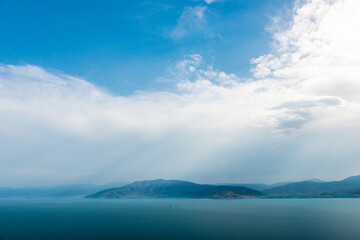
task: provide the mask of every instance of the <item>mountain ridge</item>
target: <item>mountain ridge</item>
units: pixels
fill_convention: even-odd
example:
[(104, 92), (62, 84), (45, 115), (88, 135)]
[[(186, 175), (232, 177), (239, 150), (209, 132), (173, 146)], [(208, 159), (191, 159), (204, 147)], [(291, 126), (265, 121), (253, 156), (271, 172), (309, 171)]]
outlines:
[(119, 188), (108, 189), (86, 196), (88, 198), (214, 198), (218, 199), (225, 198), (248, 198), (261, 197), (264, 195), (259, 191), (240, 186), (219, 186), (207, 184), (199, 184), (187, 181), (158, 179), (154, 180), (138, 181)]
[(338, 181), (320, 182), (306, 181), (296, 182), (281, 186), (269, 189), (263, 191), (266, 195), (274, 197), (360, 197), (360, 175), (352, 176)]
[[(220, 184), (216, 185), (206, 184), (199, 184), (191, 182), (178, 180), (169, 180), (159, 179), (153, 180), (137, 181), (122, 187), (116, 188), (106, 189), (87, 196), (87, 198), (318, 198), (341, 197), (349, 198), (360, 197), (360, 175), (346, 178), (342, 180), (326, 182), (318, 179), (310, 179), (305, 181), (285, 183), (285, 182), (271, 185), (261, 184)], [(263, 188), (262, 190), (256, 189), (256, 187)], [(253, 188), (248, 187), (253, 185)]]
[[(158, 179), (147, 181), (137, 181), (130, 184), (127, 184), (121, 182), (102, 185), (80, 184), (75, 184), (59, 186), (50, 186), (21, 188), (5, 187), (0, 187), (0, 198), (74, 198), (85, 197), (101, 193), (107, 194), (107, 198), (114, 198), (123, 197), (134, 198), (143, 197), (147, 198), (170, 197), (213, 198), (253, 198), (255, 197), (264, 198), (355, 198), (360, 197), (360, 175), (348, 177), (338, 181), (330, 181), (326, 182), (318, 179), (312, 179), (296, 182), (283, 182), (272, 184), (241, 183), (202, 184), (178, 180), (170, 180)], [(119, 195), (114, 194), (119, 188), (129, 185), (127, 188), (120, 190)]]

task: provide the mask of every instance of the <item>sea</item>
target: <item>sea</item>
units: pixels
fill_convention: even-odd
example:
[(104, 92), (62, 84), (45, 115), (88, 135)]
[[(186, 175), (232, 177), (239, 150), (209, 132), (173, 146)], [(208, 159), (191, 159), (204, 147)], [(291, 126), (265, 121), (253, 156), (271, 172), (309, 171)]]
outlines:
[(360, 199), (249, 199), (227, 200), (193, 199), (115, 199), (111, 200), (101, 199), (0, 199), (0, 240), (29, 239), (125, 239), (201, 239), (267, 239), (300, 239), (322, 239), (327, 240), (336, 239), (341, 240), (360, 239)]

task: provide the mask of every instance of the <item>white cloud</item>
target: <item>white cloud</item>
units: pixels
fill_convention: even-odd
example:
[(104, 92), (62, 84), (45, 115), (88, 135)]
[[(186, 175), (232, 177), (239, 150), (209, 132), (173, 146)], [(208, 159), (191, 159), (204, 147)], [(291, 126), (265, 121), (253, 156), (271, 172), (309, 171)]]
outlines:
[(352, 98), (357, 98), (357, 92), (360, 86), (360, 81), (356, 80), (355, 73), (360, 64), (360, 46), (356, 43), (360, 37), (360, 32), (354, 28), (354, 24), (360, 21), (360, 16), (358, 10), (360, 7), (360, 2), (356, 0), (322, 1), (312, 0), (314, 1), (305, 1), (305, 4), (300, 6), (294, 10), (294, 16), (289, 29), (284, 31), (279, 32), (274, 34), (275, 47), (273, 52), (252, 61), (257, 65), (254, 71), (254, 75), (259, 78), (270, 77), (281, 79), (296, 79), (301, 81), (302, 90), (316, 94), (320, 94), (339, 95), (347, 99)]
[(202, 60), (200, 55), (191, 55), (174, 66), (171, 77), (176, 80), (176, 92), (140, 92), (128, 97), (114, 96), (83, 80), (66, 75), (50, 73), (39, 67), (0, 65), (0, 181), (4, 184), (41, 184), (46, 178), (47, 184), (83, 181), (102, 181), (129, 180), (164, 177), (204, 181), (269, 181), (315, 177), (339, 177), (359, 173), (360, 107), (358, 68), (360, 69), (359, 33), (354, 27), (359, 17), (359, 2), (354, 0), (322, 1), (314, 0), (296, 4), (293, 20), (288, 29), (275, 33), (275, 42), (273, 51), (254, 60), (254, 75), (257, 79), (244, 80), (216, 69)]

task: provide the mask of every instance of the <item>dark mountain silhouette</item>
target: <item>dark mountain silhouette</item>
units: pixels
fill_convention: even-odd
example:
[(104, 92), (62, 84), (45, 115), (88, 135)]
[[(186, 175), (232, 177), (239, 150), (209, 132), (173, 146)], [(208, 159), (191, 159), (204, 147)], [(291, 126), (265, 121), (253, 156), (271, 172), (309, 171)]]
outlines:
[(104, 190), (88, 196), (86, 198), (251, 198), (264, 196), (261, 192), (244, 187), (236, 186), (220, 186), (204, 184), (198, 184), (186, 181), (157, 179), (159, 180), (138, 181), (123, 187)]

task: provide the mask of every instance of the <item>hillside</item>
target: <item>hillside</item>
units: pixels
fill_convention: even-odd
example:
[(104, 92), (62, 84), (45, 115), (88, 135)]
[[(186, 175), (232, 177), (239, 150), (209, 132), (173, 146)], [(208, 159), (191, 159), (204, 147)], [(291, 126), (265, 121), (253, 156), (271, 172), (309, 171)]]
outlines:
[(157, 179), (159, 180), (142, 181), (138, 181), (120, 188), (114, 188), (101, 191), (88, 196), (86, 198), (214, 198), (218, 199), (225, 198), (227, 199), (232, 198), (248, 198), (263, 197), (262, 193), (258, 191), (244, 187), (234, 186), (219, 186), (203, 184), (198, 184), (186, 181)]
[(264, 190), (263, 192), (267, 195), (273, 197), (360, 197), (360, 176), (353, 176), (340, 181), (322, 182), (307, 181), (291, 183), (286, 185)]

